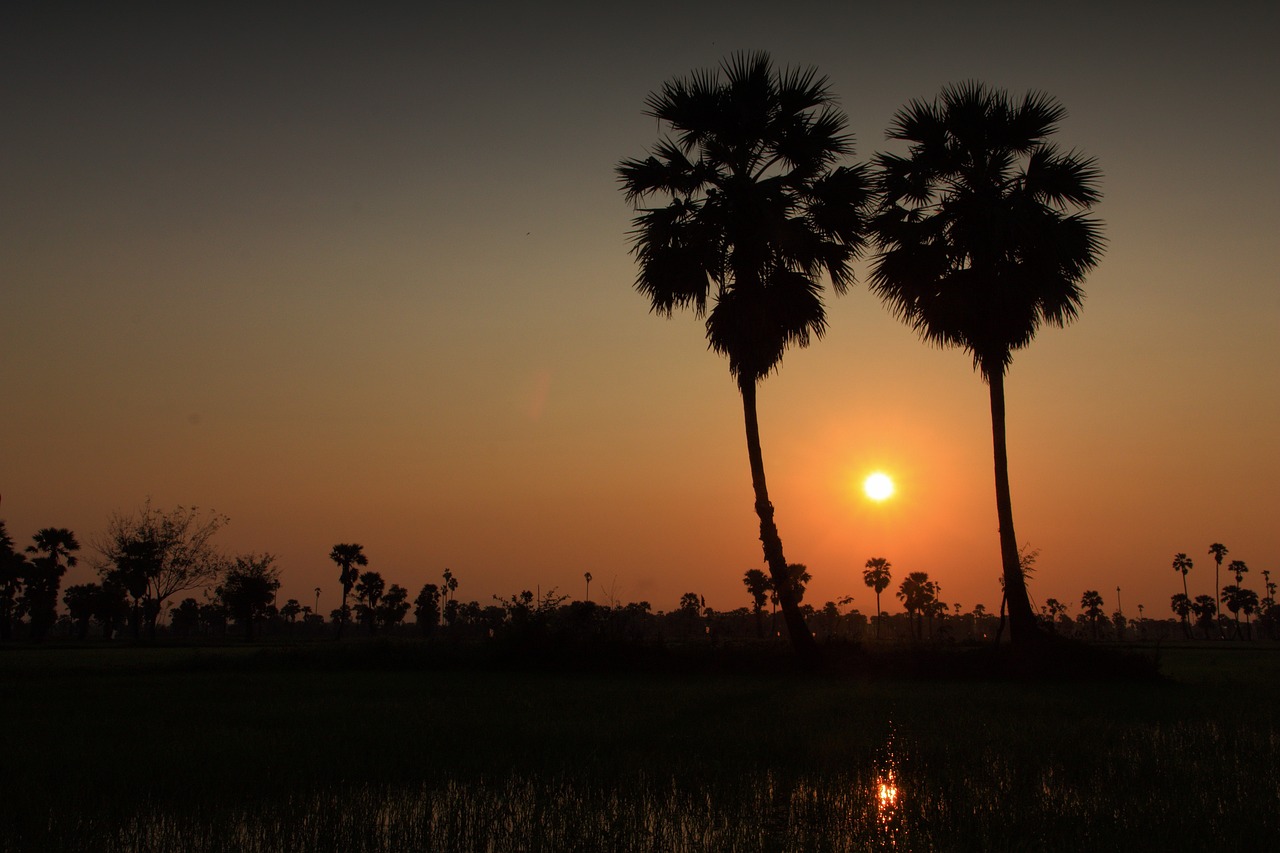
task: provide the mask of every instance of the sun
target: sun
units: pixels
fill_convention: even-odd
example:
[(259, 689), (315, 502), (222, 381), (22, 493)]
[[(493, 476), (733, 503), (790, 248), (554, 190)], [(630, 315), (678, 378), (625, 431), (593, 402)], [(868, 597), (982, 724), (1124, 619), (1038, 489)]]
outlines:
[(895, 487), (891, 478), (882, 472), (877, 471), (869, 475), (863, 482), (863, 490), (867, 497), (877, 502), (885, 500), (893, 495), (895, 491)]

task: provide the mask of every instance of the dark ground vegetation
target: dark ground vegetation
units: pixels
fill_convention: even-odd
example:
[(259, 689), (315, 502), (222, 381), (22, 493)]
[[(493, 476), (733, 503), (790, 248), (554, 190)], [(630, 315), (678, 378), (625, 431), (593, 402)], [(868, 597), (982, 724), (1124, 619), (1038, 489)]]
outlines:
[[(645, 650), (618, 671), (562, 661), (554, 665), (418, 642), (373, 641), (265, 647), (55, 647), (0, 650), (0, 723), (8, 741), (0, 849), (190, 850), (348, 849), (725, 849), (1045, 849), (1254, 846), (1280, 832), (1280, 650), (1260, 644), (1160, 649), (1163, 674), (1054, 679), (975, 673), (972, 653), (892, 651), (852, 654), (825, 670), (798, 672), (772, 648)], [(899, 797), (887, 812), (875, 792), (888, 778)]]

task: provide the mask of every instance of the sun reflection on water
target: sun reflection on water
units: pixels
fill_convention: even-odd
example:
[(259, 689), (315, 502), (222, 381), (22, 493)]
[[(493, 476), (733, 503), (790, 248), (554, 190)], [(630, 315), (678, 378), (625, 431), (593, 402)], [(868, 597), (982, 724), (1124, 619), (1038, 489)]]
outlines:
[(899, 783), (899, 760), (895, 749), (892, 728), (889, 736), (877, 759), (875, 781), (871, 788), (875, 818), (879, 835), (892, 847), (897, 847), (897, 838), (901, 825), (901, 810), (903, 803), (903, 793)]
[(897, 807), (898, 797), (898, 789), (895, 778), (891, 772), (886, 778), (877, 779), (878, 792), (877, 797), (877, 811), (882, 820), (887, 819)]

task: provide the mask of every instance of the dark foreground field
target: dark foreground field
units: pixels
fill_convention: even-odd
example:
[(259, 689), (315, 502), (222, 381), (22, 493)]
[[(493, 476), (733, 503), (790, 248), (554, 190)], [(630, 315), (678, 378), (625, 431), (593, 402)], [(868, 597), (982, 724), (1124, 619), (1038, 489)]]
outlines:
[(671, 850), (675, 851), (1269, 849), (1280, 832), (1280, 650), (1239, 645), (1165, 649), (1160, 653), (1164, 680), (1036, 681), (796, 674), (776, 665), (726, 674), (706, 665), (641, 668), (622, 674), (440, 665), (401, 647), (362, 645), (292, 649), (0, 649), (0, 726), (5, 744), (0, 791), (0, 850), (189, 851)]

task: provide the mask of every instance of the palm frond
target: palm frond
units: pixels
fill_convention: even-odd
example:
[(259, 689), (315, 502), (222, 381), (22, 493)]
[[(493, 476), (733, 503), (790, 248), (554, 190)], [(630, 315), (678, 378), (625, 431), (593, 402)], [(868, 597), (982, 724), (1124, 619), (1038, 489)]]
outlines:
[(707, 243), (705, 231), (696, 220), (696, 206), (677, 201), (666, 207), (645, 211), (634, 220), (633, 253), (637, 259), (639, 270), (635, 285), (637, 290), (648, 297), (655, 312), (668, 316), (677, 308), (692, 308), (699, 317), (705, 312), (710, 281), (720, 267), (715, 257), (716, 245)]
[(944, 121), (941, 112), (932, 104), (919, 99), (914, 99), (895, 114), (886, 133), (887, 139), (929, 144), (940, 140), (943, 134)]
[(656, 194), (670, 195), (670, 204), (638, 211), (630, 237), (639, 269), (635, 285), (658, 314), (670, 314), (679, 307), (705, 316), (710, 348), (729, 357), (731, 373), (741, 380), (756, 381), (778, 367), (788, 346), (804, 346), (826, 330), (821, 284), (825, 275), (838, 293), (853, 283), (853, 262), (863, 251), (867, 219), (873, 197), (872, 178), (866, 167), (840, 167), (838, 161), (854, 151), (845, 116), (835, 107), (826, 79), (810, 68), (775, 70), (767, 53), (743, 52), (726, 57), (717, 71), (704, 71), (670, 81), (646, 100), (646, 111), (666, 124), (671, 137), (660, 140), (646, 158), (621, 161), (616, 171), (622, 188), (631, 204)]
[(1054, 145), (1042, 145), (1033, 150), (1028, 158), (1025, 173), (1025, 185), (1027, 192), (1039, 201), (1063, 209), (1074, 206), (1088, 208), (1100, 201), (1101, 195), (1098, 186), (1102, 176), (1095, 159), (1083, 157), (1074, 151), (1061, 155)]
[(779, 76), (777, 85), (779, 110), (782, 115), (795, 115), (822, 107), (832, 107), (834, 99), (829, 89), (829, 81), (827, 77), (819, 75), (815, 67), (787, 67)]
[(1026, 141), (1024, 147), (1019, 149), (1019, 153), (1024, 153), (1057, 131), (1057, 126), (1067, 115), (1065, 108), (1051, 95), (1035, 90), (1026, 93), (1020, 105), (1011, 112), (1011, 135)]

